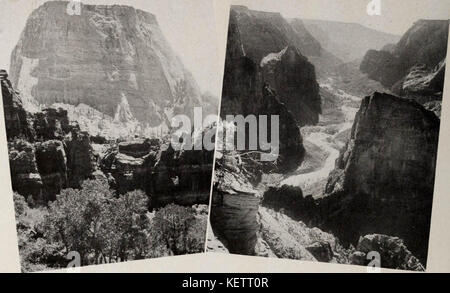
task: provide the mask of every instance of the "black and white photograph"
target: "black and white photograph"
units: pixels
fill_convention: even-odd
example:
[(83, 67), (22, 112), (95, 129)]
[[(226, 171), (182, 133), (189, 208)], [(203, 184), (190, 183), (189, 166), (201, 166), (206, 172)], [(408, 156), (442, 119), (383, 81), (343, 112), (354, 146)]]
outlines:
[[(199, 148), (174, 148), (171, 138), (174, 131), (173, 118), (179, 116), (192, 120), (195, 114), (217, 116), (222, 82), (213, 1), (152, 0), (148, 1), (105, 0), (97, 1), (2, 1), (0, 12), (0, 73), (8, 148), (12, 191), (14, 199), (19, 253), (23, 273), (200, 253), (204, 253), (209, 207), (214, 150)], [(192, 140), (202, 139), (205, 130), (214, 127), (212, 123), (192, 129)]]
[[(445, 1), (422, 1), (408, 7), (412, 1), (336, 1), (330, 0), (308, 1), (294, 0), (270, 1), (236, 0), (230, 9), (225, 66), (220, 114), (223, 120), (229, 115), (254, 116), (268, 115), (278, 122), (278, 146), (275, 160), (262, 160), (260, 145), (255, 149), (217, 148), (207, 247), (208, 252), (363, 266), (411, 271), (426, 271), (434, 191), (449, 28), (450, 3)], [(246, 119), (242, 132), (247, 134), (245, 145), (251, 146), (252, 119)]]

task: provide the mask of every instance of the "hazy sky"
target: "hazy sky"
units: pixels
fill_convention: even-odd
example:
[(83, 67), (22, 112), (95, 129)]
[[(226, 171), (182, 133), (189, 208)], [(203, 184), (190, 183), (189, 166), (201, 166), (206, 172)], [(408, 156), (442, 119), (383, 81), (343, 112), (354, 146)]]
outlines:
[[(218, 54), (218, 46), (213, 5), (213, 1), (209, 0), (82, 0), (86, 4), (118, 4), (129, 5), (146, 11), (156, 15), (158, 21), (162, 31), (174, 50), (188, 69), (192, 72), (200, 87), (204, 91), (209, 91), (216, 95), (220, 95), (223, 74), (217, 70), (221, 65)], [(34, 9), (48, 0), (0, 0), (0, 68), (9, 69), (10, 55), (19, 38), (28, 17)]]
[(284, 16), (288, 18), (296, 18), (330, 20), (359, 23), (374, 29), (391, 33), (401, 35), (418, 19), (450, 19), (450, 0), (380, 0), (381, 4), (381, 16), (369, 16), (367, 13), (367, 6), (372, 0), (232, 0), (233, 3), (244, 5), (252, 9), (257, 10), (279, 12)]

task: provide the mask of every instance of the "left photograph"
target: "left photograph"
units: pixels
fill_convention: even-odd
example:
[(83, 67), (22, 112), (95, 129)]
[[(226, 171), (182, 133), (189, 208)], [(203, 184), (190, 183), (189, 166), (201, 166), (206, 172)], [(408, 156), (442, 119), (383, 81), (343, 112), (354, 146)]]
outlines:
[(22, 272), (32, 272), (204, 252), (214, 154), (215, 117), (217, 117), (223, 72), (217, 69), (220, 64), (214, 14), (213, 0), (181, 1), (176, 0), (132, 1), (116, 0), (112, 1), (3, 1), (1, 11), (0, 78), (9, 157), (12, 191), (2, 196), (14, 196), (18, 242)]

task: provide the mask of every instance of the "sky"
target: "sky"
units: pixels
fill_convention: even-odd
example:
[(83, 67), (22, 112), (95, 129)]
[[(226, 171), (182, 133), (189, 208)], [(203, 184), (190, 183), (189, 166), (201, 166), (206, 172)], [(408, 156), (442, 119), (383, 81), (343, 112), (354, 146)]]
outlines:
[(279, 12), (286, 18), (297, 18), (310, 19), (331, 20), (344, 22), (359, 23), (370, 28), (398, 35), (404, 34), (412, 25), (416, 21), (420, 19), (450, 19), (450, 0), (379, 0), (381, 7), (381, 15), (368, 16), (367, 11), (367, 6), (373, 0), (232, 0), (233, 4), (239, 4), (244, 5), (253, 10)]
[[(218, 71), (222, 63), (218, 55), (218, 41), (216, 30), (216, 21), (214, 15), (213, 1), (209, 0), (82, 0), (86, 4), (115, 4), (128, 5), (155, 14), (164, 35), (187, 69), (192, 72), (202, 91), (208, 91), (217, 96), (221, 95), (222, 71)], [(48, 0), (0, 0), (0, 68), (9, 70), (10, 56), (13, 49), (17, 43), (21, 33), (25, 26), (28, 17), (34, 9)]]

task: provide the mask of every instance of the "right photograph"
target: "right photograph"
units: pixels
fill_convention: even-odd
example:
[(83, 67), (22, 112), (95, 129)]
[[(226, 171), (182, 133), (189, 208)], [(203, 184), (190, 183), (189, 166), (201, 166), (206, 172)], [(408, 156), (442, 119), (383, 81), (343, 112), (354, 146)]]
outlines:
[[(207, 244), (207, 251), (253, 256), (323, 262), (415, 271), (426, 271), (436, 168), (448, 39), (450, 3), (431, 1), (287, 1), (242, 1), (230, 9), (226, 56), (220, 116), (222, 121), (217, 138), (215, 170)], [(321, 2), (316, 10), (308, 2)]]

